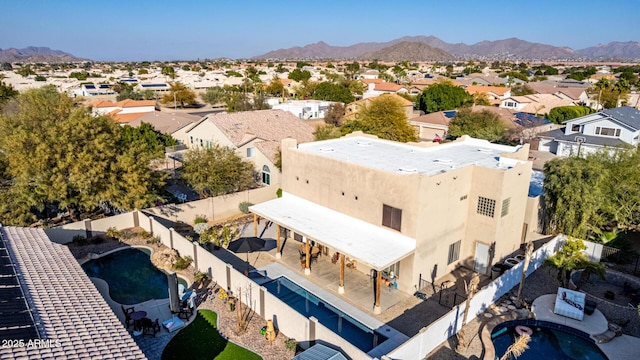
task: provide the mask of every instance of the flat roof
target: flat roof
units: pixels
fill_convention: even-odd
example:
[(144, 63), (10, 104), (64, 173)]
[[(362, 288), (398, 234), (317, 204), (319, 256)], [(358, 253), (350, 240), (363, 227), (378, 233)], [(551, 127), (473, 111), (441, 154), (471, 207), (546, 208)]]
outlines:
[(371, 224), (319, 205), (288, 193), (283, 193), (283, 197), (252, 206), (248, 210), (307, 237), (312, 240), (328, 246), (377, 270), (382, 270), (401, 260), (414, 252), (416, 248), (416, 240), (398, 232)]
[(429, 147), (401, 143), (362, 136), (354, 136), (330, 140), (299, 144), (297, 150), (363, 166), (374, 168), (393, 173), (434, 175), (446, 171), (473, 165), (490, 168), (507, 169), (513, 166), (518, 160), (501, 158), (501, 153), (515, 153), (520, 147), (509, 146), (489, 143), (488, 141), (466, 137), (458, 141)]

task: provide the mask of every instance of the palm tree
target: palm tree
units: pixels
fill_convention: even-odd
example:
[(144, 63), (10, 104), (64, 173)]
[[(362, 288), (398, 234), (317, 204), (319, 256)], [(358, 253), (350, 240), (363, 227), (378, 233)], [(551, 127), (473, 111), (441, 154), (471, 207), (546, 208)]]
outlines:
[(572, 271), (578, 269), (585, 269), (583, 274), (588, 280), (588, 276), (592, 273), (598, 274), (599, 276), (604, 277), (605, 268), (603, 264), (596, 262), (589, 261), (587, 257), (581, 252), (587, 248), (580, 239), (573, 239), (569, 238), (565, 243), (560, 251), (545, 260), (545, 264), (549, 265), (557, 270), (557, 277), (562, 287), (567, 287), (569, 280)]
[(512, 355), (516, 358), (520, 356), (529, 348), (528, 344), (531, 338), (528, 334), (524, 333), (518, 337), (513, 344), (509, 346), (509, 347), (505, 353), (499, 360), (506, 360), (510, 359)]

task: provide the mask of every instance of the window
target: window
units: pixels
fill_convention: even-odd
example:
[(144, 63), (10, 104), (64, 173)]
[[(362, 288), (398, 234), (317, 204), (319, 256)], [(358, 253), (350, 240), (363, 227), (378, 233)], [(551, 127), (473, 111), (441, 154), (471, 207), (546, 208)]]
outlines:
[(391, 279), (398, 278), (400, 273), (399, 272), (400, 262), (398, 262), (394, 264), (383, 270), (383, 274), (389, 279)]
[[(615, 136), (616, 132), (616, 129), (610, 128), (603, 128), (597, 127), (596, 130), (596, 134), (607, 136)], [(619, 128), (618, 130), (618, 136), (619, 134)]]
[(616, 129), (615, 136), (618, 137), (620, 136), (621, 131), (620, 129)]
[(451, 244), (450, 244), (449, 248), (448, 261), (448, 265), (458, 260), (459, 258), (460, 252), (461, 240), (459, 240), (455, 242)]
[(200, 145), (200, 147), (203, 147), (203, 139), (199, 139)]
[(194, 144), (194, 141), (193, 136), (190, 136), (190, 144)]
[(478, 198), (477, 213), (483, 215), (491, 217), (494, 217), (495, 205), (496, 201), (495, 200), (479, 196)]
[(206, 141), (206, 148), (209, 149), (210, 149), (212, 144), (211, 141)]
[(502, 203), (501, 216), (502, 217), (506, 216), (509, 212), (510, 198), (506, 198), (508, 199), (504, 199)]
[(270, 170), (268, 166), (266, 165), (265, 164), (262, 168), (262, 183), (267, 184), (265, 185), (270, 185)]
[(246, 157), (252, 157), (254, 156), (255, 148), (251, 147), (246, 149)]
[(576, 124), (572, 125), (572, 126), (571, 130), (575, 132), (579, 132), (580, 130), (580, 126), (579, 124)]
[(396, 230), (400, 232), (401, 226), (402, 210), (387, 205), (383, 205), (383, 214), (382, 225)]

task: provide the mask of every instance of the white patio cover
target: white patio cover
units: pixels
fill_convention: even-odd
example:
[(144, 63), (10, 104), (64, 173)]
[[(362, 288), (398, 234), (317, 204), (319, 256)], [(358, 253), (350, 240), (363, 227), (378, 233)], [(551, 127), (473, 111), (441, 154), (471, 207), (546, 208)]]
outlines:
[(261, 217), (268, 219), (312, 240), (335, 249), (340, 252), (363, 263), (376, 270), (382, 270), (410, 255), (416, 250), (416, 240), (398, 232), (379, 227), (284, 192), (282, 197), (249, 207), (250, 211)]

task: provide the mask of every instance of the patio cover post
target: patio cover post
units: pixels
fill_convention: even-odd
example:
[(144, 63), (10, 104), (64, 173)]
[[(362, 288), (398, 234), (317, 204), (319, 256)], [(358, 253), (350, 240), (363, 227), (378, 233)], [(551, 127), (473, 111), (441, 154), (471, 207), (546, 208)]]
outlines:
[(373, 309), (374, 314), (379, 314), (381, 313), (380, 300), (380, 292), (381, 276), (381, 272), (377, 270), (376, 271), (376, 283), (375, 298), (375, 302), (374, 311)]
[(341, 294), (345, 293), (344, 292), (344, 276), (345, 260), (345, 256), (344, 254), (340, 254), (340, 276), (338, 293)]
[(276, 227), (276, 242), (277, 240), (276, 247), (276, 258), (281, 258), (280, 239), (281, 233), (281, 229), (279, 224), (277, 224)]
[(254, 226), (254, 237), (257, 237), (257, 222), (258, 218), (257, 214), (254, 213), (253, 219), (254, 218), (253, 224)]
[(308, 275), (311, 273), (310, 268), (310, 243), (307, 237), (303, 237), (303, 239), (305, 242), (305, 254), (306, 252), (305, 261), (305, 274)]

